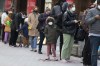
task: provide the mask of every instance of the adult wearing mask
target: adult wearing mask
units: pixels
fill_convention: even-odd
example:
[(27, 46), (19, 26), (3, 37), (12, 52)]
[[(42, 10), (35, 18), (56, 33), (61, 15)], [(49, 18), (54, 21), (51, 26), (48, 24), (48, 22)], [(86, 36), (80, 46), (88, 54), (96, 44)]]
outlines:
[(20, 23), (19, 17), (19, 13), (13, 13), (11, 26), (11, 38), (10, 36), (9, 46), (12, 46), (17, 47), (16, 43), (17, 41), (18, 35), (18, 31), (17, 30), (19, 29), (18, 24), (19, 21)]
[(97, 6), (96, 7), (89, 10), (86, 16), (86, 22), (89, 26), (89, 34), (91, 49), (91, 66), (97, 66), (98, 53), (98, 49), (100, 44), (100, 0), (97, 0)]
[(81, 15), (79, 16), (83, 18), (79, 18), (82, 20), (82, 26), (85, 32), (85, 44), (82, 52), (83, 60), (83, 66), (91, 66), (91, 46), (90, 48), (91, 44), (90, 46), (90, 40), (88, 34), (89, 36), (89, 27), (87, 23), (86, 25), (86, 21), (85, 18), (87, 14), (90, 9), (96, 7), (94, 5), (90, 3), (89, 7), (85, 10), (83, 14), (79, 14)]
[(6, 17), (8, 17), (7, 13), (8, 14), (7, 10), (6, 12), (5, 10), (1, 16), (1, 20), (2, 28), (2, 43), (4, 40), (4, 34), (5, 36), (4, 28), (5, 30), (5, 25), (4, 25)]
[(38, 19), (39, 16), (38, 9), (36, 6), (33, 10), (33, 12), (29, 14), (28, 21), (29, 28), (29, 32), (30, 42), (32, 50), (31, 51), (37, 52), (37, 39), (39, 34), (38, 31), (37, 26), (39, 22)]
[(77, 27), (78, 20), (77, 22), (76, 17), (74, 13), (72, 13), (76, 10), (73, 10), (72, 5), (68, 5), (68, 11), (67, 9), (63, 16), (63, 32), (64, 42), (63, 40), (64, 43), (62, 48), (61, 57), (63, 62), (70, 62), (70, 58), (72, 47), (74, 43), (74, 37)]
[(40, 35), (40, 39), (38, 51), (39, 54), (42, 54), (42, 51), (41, 53), (43, 42), (45, 37), (44, 33), (44, 29), (46, 24), (46, 20), (49, 15), (50, 15), (50, 11), (51, 11), (48, 7), (45, 11), (45, 13), (40, 14), (38, 19), (39, 21), (39, 23), (37, 27)]

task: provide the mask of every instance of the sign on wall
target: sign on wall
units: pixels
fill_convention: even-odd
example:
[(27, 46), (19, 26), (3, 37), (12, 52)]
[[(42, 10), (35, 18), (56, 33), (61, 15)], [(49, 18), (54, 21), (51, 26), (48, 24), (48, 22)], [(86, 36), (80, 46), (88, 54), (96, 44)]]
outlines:
[(4, 9), (6, 10), (10, 10), (12, 4), (11, 0), (5, 0), (5, 5)]
[(36, 0), (28, 0), (27, 5), (27, 12), (28, 14), (31, 13), (33, 9), (36, 5)]

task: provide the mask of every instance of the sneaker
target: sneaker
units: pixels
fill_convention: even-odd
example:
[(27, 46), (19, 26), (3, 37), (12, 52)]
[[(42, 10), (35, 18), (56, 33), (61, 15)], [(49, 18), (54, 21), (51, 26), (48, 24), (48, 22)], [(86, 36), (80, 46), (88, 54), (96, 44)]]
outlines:
[(34, 52), (37, 52), (37, 50), (34, 50)]
[(40, 51), (37, 53), (42, 54), (44, 54)]

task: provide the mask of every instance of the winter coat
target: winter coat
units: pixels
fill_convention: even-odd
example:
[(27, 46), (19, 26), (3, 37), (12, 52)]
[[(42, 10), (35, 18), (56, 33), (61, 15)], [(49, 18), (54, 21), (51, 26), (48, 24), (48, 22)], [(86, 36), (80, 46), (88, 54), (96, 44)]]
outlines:
[(39, 14), (34, 13), (30, 13), (32, 14), (29, 14), (28, 21), (28, 25), (32, 27), (32, 29), (29, 29), (29, 36), (39, 36), (39, 32), (38, 31), (37, 26), (39, 22), (38, 20)]
[(26, 23), (25, 22), (21, 29), (18, 29), (20, 30), (18, 31), (23, 30), (23, 36), (27, 38), (28, 38), (28, 24)]
[(63, 33), (66, 34), (75, 35), (77, 29), (77, 25), (74, 21), (75, 19), (75, 15), (69, 11), (68, 11), (64, 13), (63, 18)]
[[(58, 29), (56, 25), (54, 24), (51, 26), (47, 24), (47, 26), (46, 24), (45, 31), (44, 32), (46, 37), (47, 43), (48, 44), (56, 44), (58, 36), (58, 32), (57, 34)], [(53, 18), (49, 18), (48, 16), (47, 21), (48, 24), (48, 22), (53, 20), (54, 22), (54, 19)]]
[(55, 5), (52, 10), (51, 13), (52, 17), (56, 18), (55, 19), (55, 22), (58, 27), (61, 28), (62, 26), (62, 17), (63, 11), (62, 13), (61, 6), (59, 5)]
[(7, 18), (6, 16), (5, 23), (5, 27), (4, 31), (7, 32), (11, 32), (11, 26), (6, 24), (7, 21), (12, 22), (12, 19), (8, 16)]
[(37, 27), (39, 31), (44, 31), (45, 26), (46, 24), (46, 20), (49, 15), (45, 13), (41, 13), (43, 14), (40, 14), (38, 19), (39, 21), (39, 23)]

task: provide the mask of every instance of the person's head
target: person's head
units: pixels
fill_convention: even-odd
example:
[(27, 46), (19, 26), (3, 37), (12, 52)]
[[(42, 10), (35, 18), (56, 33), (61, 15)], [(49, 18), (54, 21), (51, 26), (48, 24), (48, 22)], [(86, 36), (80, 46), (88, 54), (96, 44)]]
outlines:
[(68, 5), (68, 10), (72, 11), (70, 12), (75, 12), (75, 5), (71, 4)]
[(38, 7), (37, 6), (33, 8), (33, 12), (38, 13)]
[(100, 0), (97, 0), (97, 6), (99, 10), (100, 8)]
[(61, 1), (59, 0), (54, 4), (56, 5), (60, 5), (61, 3)]
[(62, 0), (62, 2), (66, 2), (68, 0)]
[(48, 22), (46, 23), (50, 26), (54, 25), (54, 18), (52, 17), (48, 17), (46, 22)]
[(12, 14), (12, 12), (8, 12), (8, 16), (12, 19), (13, 12)]
[(46, 8), (45, 12), (46, 14), (50, 14), (51, 11), (50, 8)]
[(6, 10), (4, 10), (4, 13), (8, 14), (8, 11)]

